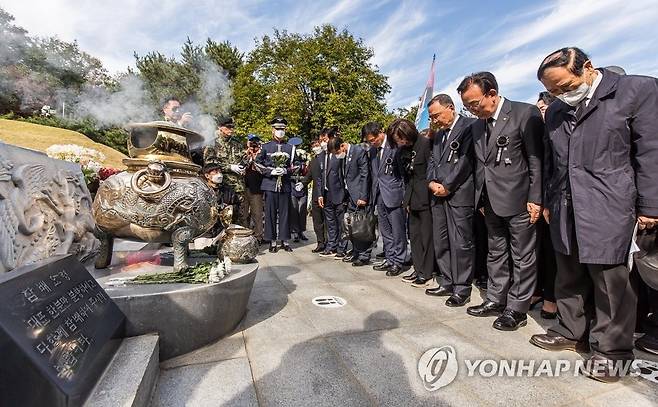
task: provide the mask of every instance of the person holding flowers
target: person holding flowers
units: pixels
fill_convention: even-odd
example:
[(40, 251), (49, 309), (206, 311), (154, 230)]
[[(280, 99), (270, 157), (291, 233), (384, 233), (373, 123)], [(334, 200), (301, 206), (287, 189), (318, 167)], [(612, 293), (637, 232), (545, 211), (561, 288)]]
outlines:
[[(273, 137), (271, 141), (262, 145), (261, 151), (256, 160), (257, 167), (263, 175), (262, 188), (265, 200), (265, 229), (264, 238), (270, 241), (269, 251), (273, 253), (281, 249), (291, 253), (292, 249), (288, 243), (291, 238), (289, 212), (291, 197), (291, 185), (290, 176), (297, 168), (293, 159), (293, 146), (285, 142), (285, 130), (288, 122), (282, 117), (275, 117), (270, 123), (273, 129)], [(277, 240), (281, 242), (277, 247)]]

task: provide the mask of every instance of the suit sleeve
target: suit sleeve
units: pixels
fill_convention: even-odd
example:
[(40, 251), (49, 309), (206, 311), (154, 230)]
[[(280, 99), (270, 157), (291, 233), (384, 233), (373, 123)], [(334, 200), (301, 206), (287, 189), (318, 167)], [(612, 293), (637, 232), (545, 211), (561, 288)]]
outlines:
[(309, 163), (307, 172), (304, 176), (301, 181), (303, 183), (304, 187), (308, 187), (308, 186), (313, 179), (313, 169), (316, 164), (315, 161), (318, 160), (314, 157)]
[(265, 148), (261, 148), (259, 155), (255, 158), (256, 167), (263, 176), (271, 179), (275, 177), (271, 175), (271, 171), (275, 168), (273, 168), (273, 164), (266, 151)]
[(370, 185), (369, 172), (369, 161), (366, 152), (363, 150), (359, 150), (359, 155), (357, 158), (357, 163), (359, 170), (359, 184), (360, 186), (359, 199), (363, 200), (369, 203), (369, 189)]
[(636, 203), (637, 211), (639, 215), (658, 217), (658, 121), (655, 116), (658, 111), (658, 79), (652, 78), (636, 93), (639, 95), (631, 122), (633, 150), (633, 163), (635, 170), (635, 180), (638, 193)]
[(460, 138), (460, 156), (458, 162), (453, 167), (451, 171), (442, 184), (449, 193), (453, 192), (457, 189), (471, 176), (473, 171), (472, 160), (474, 156), (472, 133), (472, 129), (471, 126), (467, 126), (463, 131)]
[[(545, 126), (545, 130), (543, 136), (543, 146), (544, 150), (543, 159), (542, 183), (543, 187), (543, 202), (545, 206), (548, 206), (550, 194), (552, 194), (551, 187), (551, 181), (555, 171), (553, 157), (553, 151), (551, 146), (549, 134), (548, 130), (548, 126)], [(545, 116), (548, 118), (548, 115)]]
[(542, 183), (543, 140), (545, 129), (544, 123), (539, 109), (535, 106), (531, 106), (528, 111), (526, 120), (522, 121), (521, 135), (522, 137), (527, 160), (530, 181), (527, 201), (541, 205), (543, 196)]
[(427, 169), (427, 181), (438, 181), (438, 157), (435, 158), (434, 149), (435, 151), (435, 141), (433, 140), (430, 146), (430, 152), (428, 160)]

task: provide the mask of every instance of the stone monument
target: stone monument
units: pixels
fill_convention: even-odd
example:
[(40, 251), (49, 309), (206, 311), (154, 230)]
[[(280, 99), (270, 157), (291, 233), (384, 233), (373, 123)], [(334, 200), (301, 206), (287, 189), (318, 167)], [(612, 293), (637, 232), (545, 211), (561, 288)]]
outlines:
[(0, 275), (23, 265), (31, 264), (55, 255), (74, 254), (82, 263), (98, 254), (100, 244), (94, 235), (95, 227), (91, 209), (92, 203), (83, 175), (78, 164), (52, 159), (42, 153), (6, 144), (0, 142)]

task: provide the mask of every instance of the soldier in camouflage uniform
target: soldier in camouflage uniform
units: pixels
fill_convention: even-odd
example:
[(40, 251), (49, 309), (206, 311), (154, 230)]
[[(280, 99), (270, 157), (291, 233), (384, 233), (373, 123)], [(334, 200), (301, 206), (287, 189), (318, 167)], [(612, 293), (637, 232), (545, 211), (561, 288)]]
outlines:
[(244, 177), (245, 173), (245, 159), (246, 143), (234, 135), (234, 124), (232, 118), (224, 118), (219, 120), (218, 128), (214, 145), (206, 148), (204, 152), (204, 162), (208, 161), (212, 155), (215, 157), (224, 176), (223, 181), (224, 185), (228, 188), (227, 198), (229, 203), (233, 205), (233, 223), (243, 226), (248, 227), (244, 214), (245, 199), (244, 195), (245, 191)]

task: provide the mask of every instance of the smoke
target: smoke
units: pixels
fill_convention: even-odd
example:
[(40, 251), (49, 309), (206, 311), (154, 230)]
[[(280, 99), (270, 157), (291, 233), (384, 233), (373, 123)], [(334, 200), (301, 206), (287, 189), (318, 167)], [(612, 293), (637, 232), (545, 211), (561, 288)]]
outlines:
[[(128, 74), (119, 79), (118, 90), (111, 91), (103, 87), (91, 86), (85, 88), (72, 103), (75, 105), (74, 112), (75, 117), (92, 117), (100, 126), (107, 127), (115, 126), (120, 127), (128, 123), (158, 120), (163, 120), (161, 106), (155, 106), (152, 102), (143, 80), (135, 74)], [(205, 112), (215, 112), (220, 116), (228, 116), (233, 100), (230, 82), (224, 70), (212, 61), (204, 60), (199, 66), (200, 88), (198, 92), (182, 102), (180, 112), (191, 114), (193, 118), (192, 122), (188, 127), (204, 136), (207, 145), (214, 141), (217, 126), (216, 117)]]
[(68, 99), (74, 110), (74, 115), (78, 117), (92, 117), (101, 127), (122, 126), (130, 122), (138, 122), (156, 120), (155, 109), (150, 104), (143, 81), (135, 75), (129, 74), (119, 79), (118, 90), (113, 92), (103, 87), (97, 87), (87, 86), (74, 100)]

